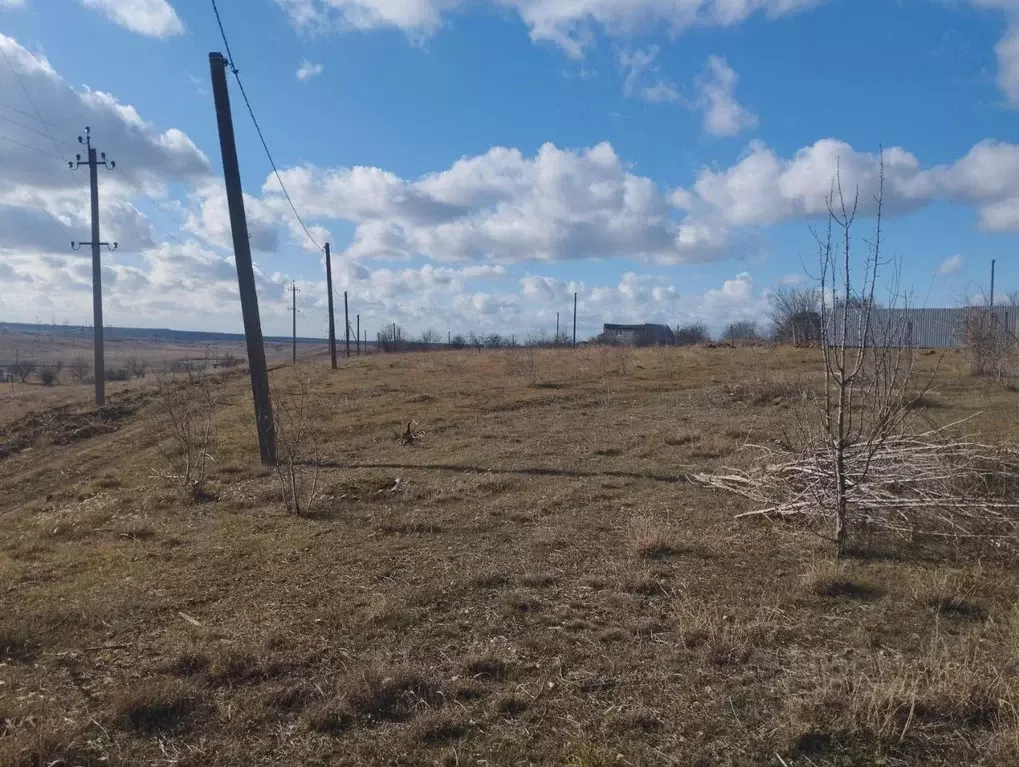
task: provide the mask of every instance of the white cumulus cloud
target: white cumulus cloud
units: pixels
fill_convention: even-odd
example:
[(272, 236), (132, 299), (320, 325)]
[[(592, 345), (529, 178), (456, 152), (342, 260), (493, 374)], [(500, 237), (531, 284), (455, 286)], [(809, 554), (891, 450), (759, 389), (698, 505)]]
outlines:
[(170, 3), (165, 0), (80, 0), (85, 6), (102, 11), (110, 20), (131, 31), (151, 37), (165, 37), (183, 34), (185, 30), (183, 23)]
[(944, 276), (956, 274), (962, 269), (964, 262), (962, 255), (956, 254), (942, 261), (938, 269), (938, 274)]
[[(569, 150), (545, 143), (532, 158), (515, 149), (496, 147), (481, 155), (463, 158), (445, 170), (408, 180), (377, 167), (322, 169), (304, 166), (283, 171), (284, 181), (297, 207), (311, 217), (349, 220), (357, 225), (349, 256), (359, 258), (407, 258), (420, 254), (439, 261), (466, 261), (502, 263), (597, 258), (650, 258), (673, 263), (714, 259), (724, 255), (725, 234), (704, 225), (689, 226), (671, 211), (664, 192), (649, 178), (631, 173), (610, 144), (604, 143), (586, 149)], [(286, 210), (274, 177), (268, 177), (262, 189), (268, 204)]]
[(324, 64), (320, 63), (313, 63), (305, 59), (301, 64), (296, 73), (297, 80), (305, 81), (316, 77), (322, 73), (324, 69)]
[(703, 121), (704, 130), (713, 136), (722, 137), (731, 137), (757, 126), (759, 118), (735, 99), (734, 92), (739, 77), (723, 57), (709, 56), (704, 72), (698, 80), (699, 101), (698, 105), (704, 114)]
[[(611, 35), (627, 35), (662, 26), (674, 36), (693, 26), (729, 26), (737, 24), (758, 13), (773, 18), (820, 5), (825, 0), (568, 0), (483, 0), (494, 9), (514, 11), (526, 23), (532, 40), (552, 42), (572, 56), (579, 57), (590, 43), (595, 29), (600, 29)], [(335, 28), (360, 28), (395, 27), (417, 37), (434, 33), (441, 25), (444, 14), (468, 6), (468, 0), (275, 0), (297, 28), (312, 32), (321, 32)]]

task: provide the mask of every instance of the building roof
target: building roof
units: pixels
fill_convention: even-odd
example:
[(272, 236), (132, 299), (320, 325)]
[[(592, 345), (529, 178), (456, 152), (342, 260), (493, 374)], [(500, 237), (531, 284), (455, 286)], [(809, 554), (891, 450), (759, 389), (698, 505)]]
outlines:
[(649, 329), (667, 329), (672, 330), (667, 325), (652, 323), (648, 323), (632, 325), (606, 323), (604, 326), (604, 330), (629, 331), (641, 331)]

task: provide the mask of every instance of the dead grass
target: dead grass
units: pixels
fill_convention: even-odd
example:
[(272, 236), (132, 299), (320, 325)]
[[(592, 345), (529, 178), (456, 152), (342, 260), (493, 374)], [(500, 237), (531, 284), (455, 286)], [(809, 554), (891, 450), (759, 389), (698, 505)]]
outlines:
[(116, 723), (122, 727), (146, 733), (169, 732), (185, 728), (201, 708), (201, 701), (196, 692), (181, 680), (153, 678), (116, 693), (112, 702), (112, 709)]
[[(735, 349), (635, 350), (625, 357), (585, 348), (536, 352), (537, 380), (509, 373), (506, 355), (471, 352), (361, 357), (332, 372), (326, 364), (308, 365), (322, 458), (319, 513), (305, 518), (283, 512), (271, 473), (258, 466), (245, 377), (226, 378), (215, 424), (220, 446), (206, 481), (213, 501), (189, 507), (151, 477), (158, 441), (143, 419), (149, 403), (142, 388), (117, 426), (69, 441), (42, 439), (0, 461), (5, 490), (0, 502), (0, 765), (476, 764), (634, 765), (667, 764), (770, 765), (907, 764), (1019, 764), (1015, 673), (1019, 647), (1019, 577), (1002, 552), (912, 548), (908, 542), (829, 563), (824, 543), (782, 523), (734, 524), (738, 504), (684, 481), (689, 473), (708, 470), (747, 442), (776, 441), (791, 424), (792, 402), (723, 397), (726, 385), (750, 369), (763, 378), (809, 381), (817, 362), (815, 351)], [(951, 355), (941, 365), (936, 407), (925, 405), (924, 417), (943, 423), (963, 417), (987, 442), (1019, 438), (1019, 404), (1012, 393), (969, 377), (964, 360)], [(412, 421), (428, 436), (410, 448), (392, 437)], [(39, 423), (57, 421), (48, 398), (35, 412)]]

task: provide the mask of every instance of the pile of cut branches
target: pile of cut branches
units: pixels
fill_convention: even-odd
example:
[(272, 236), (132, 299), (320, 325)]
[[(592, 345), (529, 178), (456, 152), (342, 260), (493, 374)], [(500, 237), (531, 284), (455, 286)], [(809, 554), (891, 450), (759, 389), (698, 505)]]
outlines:
[[(882, 531), (903, 537), (932, 536), (950, 539), (989, 539), (1000, 545), (1019, 543), (1019, 450), (983, 444), (964, 436), (953, 436), (955, 424), (919, 433), (891, 435), (879, 443), (862, 442), (845, 448), (846, 514), (860, 529)], [(757, 508), (740, 514), (736, 518), (763, 517), (789, 519), (828, 530), (836, 513), (838, 500), (833, 448), (819, 439), (796, 451), (749, 445), (742, 451), (740, 465), (693, 477), (696, 483), (748, 498)]]

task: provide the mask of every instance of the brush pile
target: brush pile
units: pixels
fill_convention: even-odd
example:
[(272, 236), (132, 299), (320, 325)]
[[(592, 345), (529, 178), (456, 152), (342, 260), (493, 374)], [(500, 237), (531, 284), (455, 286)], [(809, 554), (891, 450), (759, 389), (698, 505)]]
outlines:
[[(888, 532), (902, 537), (929, 536), (951, 539), (990, 539), (997, 545), (1019, 544), (1019, 450), (988, 445), (950, 434), (951, 426), (914, 434), (890, 435), (879, 443), (861, 442), (846, 449), (847, 515), (856, 528)], [(833, 451), (823, 441), (816, 441), (797, 451), (749, 445), (740, 453), (740, 466), (692, 477), (696, 483), (748, 498), (757, 508), (737, 515), (737, 519), (760, 516), (793, 520), (829, 529), (836, 512), (837, 490)]]

